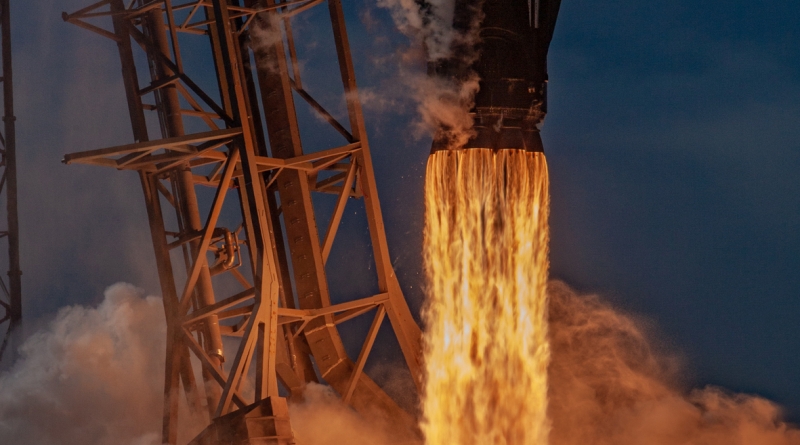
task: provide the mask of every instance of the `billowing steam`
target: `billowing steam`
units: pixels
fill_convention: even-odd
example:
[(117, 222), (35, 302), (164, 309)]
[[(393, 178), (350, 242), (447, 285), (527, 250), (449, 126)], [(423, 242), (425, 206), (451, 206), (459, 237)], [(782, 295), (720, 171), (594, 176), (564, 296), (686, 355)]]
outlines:
[(469, 37), (458, 33), (452, 27), (455, 8), (455, 0), (430, 0), (426, 1), (410, 0), (378, 0), (378, 6), (388, 9), (399, 31), (423, 44), (432, 61), (443, 59), (450, 57), (453, 43)]
[(297, 445), (335, 445), (352, 444), (375, 445), (394, 445), (398, 442), (393, 440), (387, 424), (388, 420), (375, 417), (368, 418), (363, 417), (344, 404), (336, 393), (329, 387), (313, 383), (306, 388), (304, 403), (290, 405), (290, 416)]
[[(152, 296), (143, 297), (142, 291), (129, 284), (117, 284), (106, 289), (104, 301), (96, 308), (77, 306), (63, 308), (46, 328), (31, 336), (20, 348), (20, 357), (10, 370), (0, 376), (0, 437), (4, 443), (47, 445), (161, 445), (165, 345), (166, 333), (162, 300)], [(306, 402), (290, 406), (290, 415), (298, 445), (324, 445), (355, 444), (388, 445), (393, 444), (383, 422), (376, 418), (364, 419), (343, 403), (327, 386), (311, 385), (306, 392)], [(188, 418), (184, 409), (178, 442), (185, 443), (202, 427)]]
[(166, 330), (161, 300), (155, 297), (142, 298), (139, 290), (127, 284), (117, 284), (107, 289), (104, 301), (96, 308), (75, 306), (62, 309), (46, 329), (34, 334), (21, 346), (19, 359), (8, 372), (0, 377), (0, 435), (5, 443), (48, 445), (52, 444), (143, 445), (160, 444), (160, 431)]
[[(800, 445), (800, 430), (783, 422), (778, 406), (758, 396), (731, 394), (715, 387), (685, 393), (677, 382), (674, 362), (656, 352), (636, 321), (617, 312), (595, 295), (579, 295), (562, 282), (549, 283), (552, 360), (549, 373), (550, 391), (551, 445)], [(132, 285), (118, 284), (107, 289), (105, 299), (96, 309), (77, 306), (62, 309), (50, 326), (26, 340), (17, 363), (0, 378), (0, 435), (5, 443), (48, 445), (152, 445), (160, 443), (165, 328), (160, 298), (144, 296)], [(394, 443), (379, 422), (365, 420), (343, 405), (326, 386), (310, 386), (304, 403), (289, 407), (298, 445), (324, 445), (345, 444), (388, 445)]]
[(551, 445), (607, 445), (630, 444), (667, 445), (800, 445), (800, 430), (782, 421), (780, 408), (768, 400), (755, 396), (729, 393), (721, 389), (711, 387), (686, 393), (680, 389), (673, 360), (656, 353), (639, 325), (631, 318), (619, 313), (594, 295), (580, 296), (562, 282), (554, 281), (547, 287), (550, 299), (551, 365), (549, 370), (550, 388)]

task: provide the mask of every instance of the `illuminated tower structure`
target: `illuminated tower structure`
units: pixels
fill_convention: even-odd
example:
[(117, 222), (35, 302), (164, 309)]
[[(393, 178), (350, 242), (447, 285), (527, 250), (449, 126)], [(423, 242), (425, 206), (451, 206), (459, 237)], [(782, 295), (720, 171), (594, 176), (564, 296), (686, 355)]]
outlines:
[(0, 237), (8, 243), (8, 285), (0, 275), (0, 329), (4, 329), (0, 346), (0, 362), (5, 357), (13, 356), (14, 348), (13, 340), (15, 332), (19, 331), (22, 318), (21, 277), (19, 250), (19, 227), (18, 216), (15, 118), (13, 103), (12, 58), (10, 21), (10, 0), (0, 0), (0, 33), (2, 57), (2, 73), (3, 115), (3, 131), (0, 137), (0, 190), (6, 201), (6, 229), (0, 232)]
[[(112, 40), (117, 46), (134, 139), (126, 145), (65, 155), (64, 162), (98, 165), (137, 172), (143, 189), (167, 321), (167, 344), (164, 395), (163, 443), (176, 444), (182, 396), (196, 415), (204, 415), (209, 425), (193, 444), (250, 443), (293, 444), (285, 397), (300, 398), (307, 382), (325, 381), (358, 411), (383, 413), (411, 437), (416, 422), (362, 371), (383, 321), (388, 316), (405, 361), (419, 389), (421, 372), (420, 335), (392, 269), (361, 106), (359, 100), (341, 0), (189, 0), (176, 5), (170, 0), (103, 0), (62, 18)], [(363, 199), (376, 284), (375, 292), (345, 301), (334, 301), (325, 267), (349, 201)], [(292, 27), (293, 19), (326, 6), (332, 65), (327, 72), (338, 73), (345, 122), (341, 122), (303, 87)], [(347, 356), (338, 325), (368, 313), (375, 314), (356, 360)], [(298, 119), (296, 108), (307, 106), (330, 131), (300, 138), (307, 120)], [(326, 212), (315, 202), (324, 194), (333, 195)], [(239, 343), (226, 352), (223, 337)], [(335, 135), (320, 143), (324, 134)]]

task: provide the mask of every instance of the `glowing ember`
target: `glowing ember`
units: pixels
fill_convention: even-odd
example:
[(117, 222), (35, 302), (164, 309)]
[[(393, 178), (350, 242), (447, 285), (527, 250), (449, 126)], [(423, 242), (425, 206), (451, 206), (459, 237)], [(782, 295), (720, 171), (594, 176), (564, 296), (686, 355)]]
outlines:
[(543, 154), (512, 150), (469, 149), (436, 152), (429, 158), (426, 183), (425, 257), (429, 288), (425, 358), (427, 377), (423, 403), (424, 421), (422, 426), (428, 445), (504, 444), (515, 445), (545, 445), (551, 427), (547, 417), (547, 368), (551, 354), (547, 338), (547, 299), (545, 291), (548, 266), (548, 226), (549, 198), (546, 160)]

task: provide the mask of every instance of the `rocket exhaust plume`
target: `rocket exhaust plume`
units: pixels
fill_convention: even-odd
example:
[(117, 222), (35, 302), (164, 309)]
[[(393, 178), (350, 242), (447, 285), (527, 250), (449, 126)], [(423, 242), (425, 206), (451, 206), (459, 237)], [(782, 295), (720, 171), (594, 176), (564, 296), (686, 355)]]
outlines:
[(456, 40), (451, 57), (430, 63), (431, 74), (464, 82), (479, 76), (479, 85), (470, 114), (474, 124), (466, 136), (444, 125), (435, 136), (426, 175), (425, 258), (429, 292), (425, 349), (426, 383), (423, 399), (424, 421), (422, 427), (428, 445), (470, 444), (547, 445), (551, 426), (547, 416), (549, 347), (547, 322), (548, 226), (549, 200), (547, 167), (539, 132), (546, 110), (546, 56), (560, 1), (492, 0), (479, 1), (467, 0), (455, 3), (453, 24), (464, 35), (477, 35), (478, 47), (470, 48), (471, 39)]
[(423, 406), (425, 417), (423, 428), (428, 445), (454, 444), (546, 444), (550, 428), (547, 418), (547, 369), (550, 353), (547, 337), (547, 301), (546, 297), (548, 226), (548, 182), (544, 154), (513, 150), (477, 150), (436, 151), (429, 160), (426, 187), (425, 254), (430, 289), (427, 313), (426, 361), (427, 377)]

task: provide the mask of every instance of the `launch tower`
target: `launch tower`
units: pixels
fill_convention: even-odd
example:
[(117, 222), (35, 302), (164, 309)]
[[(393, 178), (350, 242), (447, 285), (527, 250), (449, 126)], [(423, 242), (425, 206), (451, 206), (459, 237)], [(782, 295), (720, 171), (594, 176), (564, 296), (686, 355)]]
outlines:
[(3, 131), (0, 137), (0, 191), (6, 198), (6, 229), (0, 232), (0, 238), (7, 242), (8, 250), (8, 285), (0, 275), (0, 329), (5, 328), (0, 345), (0, 362), (4, 356), (13, 356), (14, 348), (13, 340), (15, 332), (19, 331), (22, 318), (21, 277), (19, 250), (19, 224), (18, 219), (16, 141), (13, 93), (12, 66), (10, 0), (0, 0), (0, 50), (2, 54), (2, 72), (3, 116)]
[[(288, 444), (293, 442), (284, 396), (300, 398), (307, 382), (325, 381), (358, 411), (380, 411), (408, 431), (414, 431), (414, 418), (400, 408), (363, 370), (381, 325), (387, 316), (416, 385), (420, 384), (420, 330), (414, 322), (391, 265), (341, 0), (102, 0), (62, 18), (107, 38), (117, 46), (133, 133), (131, 144), (65, 155), (64, 161), (136, 171), (143, 189), (167, 321), (167, 343), (164, 394), (163, 443), (177, 443), (181, 397), (195, 413), (204, 415), (209, 425), (193, 444), (259, 443)], [(343, 301), (332, 301), (335, 291), (326, 272), (348, 202), (363, 199), (376, 288), (369, 294)], [(304, 88), (293, 21), (310, 13), (324, 14), (329, 33), (322, 43), (330, 48), (331, 73), (337, 73), (346, 120), (341, 122)], [(355, 361), (348, 357), (337, 326), (363, 314), (372, 314), (372, 321)], [(298, 111), (315, 113), (328, 129), (307, 138)], [(321, 195), (332, 195), (328, 208), (316, 204)], [(251, 397), (242, 382), (255, 378)]]

